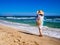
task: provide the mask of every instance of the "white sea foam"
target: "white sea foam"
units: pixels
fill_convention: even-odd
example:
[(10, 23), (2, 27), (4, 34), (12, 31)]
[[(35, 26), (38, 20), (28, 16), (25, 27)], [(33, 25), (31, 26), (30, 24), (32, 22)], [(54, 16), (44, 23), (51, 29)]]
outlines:
[(8, 19), (35, 19), (35, 17), (5, 17)]
[[(0, 20), (0, 24), (5, 25), (5, 26), (8, 26), (12, 28), (19, 29), (19, 31), (26, 32), (26, 33), (31, 33), (31, 34), (39, 35), (39, 31), (38, 31), (38, 28), (34, 26), (31, 26), (27, 24), (15, 23), (14, 22), (9, 22), (4, 20)], [(57, 28), (50, 28), (46, 26), (43, 27), (43, 35), (46, 35), (51, 37), (60, 38), (60, 29), (57, 29)], [(20, 30), (21, 29), (21, 30)]]
[(54, 19), (45, 19), (46, 22), (54, 22), (57, 23), (55, 22), (60, 23), (60, 18), (56, 18)]

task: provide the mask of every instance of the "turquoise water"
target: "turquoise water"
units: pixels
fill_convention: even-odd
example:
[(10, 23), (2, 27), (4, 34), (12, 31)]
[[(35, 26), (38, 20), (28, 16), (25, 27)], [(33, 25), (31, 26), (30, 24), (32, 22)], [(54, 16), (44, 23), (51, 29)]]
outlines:
[[(0, 17), (1, 20), (5, 20), (13, 22), (22, 23), (28, 24), (34, 26), (36, 26), (36, 17)], [(58, 18), (54, 17), (56, 18), (51, 17), (47, 18), (49, 17), (45, 17), (44, 20), (44, 24), (42, 25), (54, 28), (60, 28), (60, 18), (56, 17)]]

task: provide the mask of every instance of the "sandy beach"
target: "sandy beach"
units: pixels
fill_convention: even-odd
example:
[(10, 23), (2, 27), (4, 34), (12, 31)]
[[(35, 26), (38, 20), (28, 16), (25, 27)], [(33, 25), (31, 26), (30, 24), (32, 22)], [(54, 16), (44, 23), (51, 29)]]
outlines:
[(0, 0), (0, 45), (60, 45), (60, 5), (59, 7), (60, 3), (60, 0)]
[(19, 31), (16, 29), (2, 25), (0, 23), (0, 45), (60, 45), (60, 40), (55, 38), (53, 38), (46, 36), (41, 37), (34, 35), (29, 34)]

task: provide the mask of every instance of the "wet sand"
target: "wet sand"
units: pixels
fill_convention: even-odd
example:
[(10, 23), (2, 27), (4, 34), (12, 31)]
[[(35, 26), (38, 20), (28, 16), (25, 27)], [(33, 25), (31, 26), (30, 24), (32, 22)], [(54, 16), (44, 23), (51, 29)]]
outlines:
[(16, 29), (2, 25), (0, 25), (0, 45), (60, 45), (60, 40), (55, 38), (53, 38), (46, 36), (40, 37), (36, 35), (33, 35), (29, 34), (19, 31), (17, 30), (19, 29)]

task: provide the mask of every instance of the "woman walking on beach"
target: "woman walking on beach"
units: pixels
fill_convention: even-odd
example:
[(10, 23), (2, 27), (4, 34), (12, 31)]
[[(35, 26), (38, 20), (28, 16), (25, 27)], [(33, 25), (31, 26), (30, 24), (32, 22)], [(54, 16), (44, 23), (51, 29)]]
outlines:
[(37, 11), (37, 16), (36, 21), (39, 31), (40, 35), (38, 36), (42, 36), (42, 28), (43, 24), (44, 12), (42, 10), (38, 10), (40, 11)]

